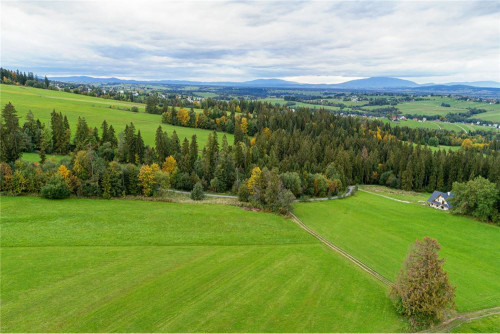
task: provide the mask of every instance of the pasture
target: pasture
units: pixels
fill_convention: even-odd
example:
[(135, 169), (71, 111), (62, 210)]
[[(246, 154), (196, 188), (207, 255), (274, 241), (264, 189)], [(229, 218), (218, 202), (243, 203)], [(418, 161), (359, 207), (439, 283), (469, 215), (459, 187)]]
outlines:
[(117, 200), (74, 199), (55, 201), (34, 197), (4, 197), (2, 201), (1, 222), (2, 233), (1, 264), (1, 331), (6, 332), (368, 332), (401, 332), (407, 329), (406, 324), (396, 313), (387, 295), (386, 287), (346, 260), (328, 249), (289, 220), (277, 215), (248, 211), (232, 206)]
[[(21, 160), (23, 160), (29, 162), (38, 162), (40, 161), (40, 157), (39, 153), (24, 152), (22, 155)], [(46, 160), (53, 160), (57, 162), (58, 162), (65, 157), (70, 157), (68, 156), (51, 154), (47, 154), (46, 156)]]
[(497, 332), (500, 328), (500, 315), (495, 315), (487, 317), (476, 319), (469, 322), (463, 324), (455, 328), (450, 332), (454, 333), (486, 333)]
[[(448, 113), (466, 113), (468, 108), (484, 109), (488, 112), (475, 115), (472, 117), (476, 118), (500, 123), (500, 105), (496, 104), (490, 104), (486, 102), (478, 102), (458, 100), (454, 98), (443, 96), (431, 96), (433, 97), (428, 97), (421, 101), (404, 102), (397, 105), (397, 108), (401, 110), (403, 114), (413, 114), (425, 116), (431, 116), (440, 115), (444, 116)], [(442, 103), (451, 105), (449, 107), (442, 107)]]
[(463, 216), (457, 216), (422, 205), (402, 203), (376, 195), (360, 191), (354, 196), (343, 200), (308, 203), (298, 203), (295, 208), (296, 215), (313, 230), (361, 260), (389, 279), (394, 280), (404, 261), (408, 249), (415, 240), (428, 236), (436, 238), (442, 247), (440, 254), (446, 261), (444, 268), (449, 274), (450, 280), (456, 288), (456, 297), (457, 307), (460, 312), (498, 306), (500, 298), (500, 257), (500, 228), (489, 224), (479, 222)]
[[(181, 141), (185, 138), (191, 139), (192, 135), (196, 134), (199, 146), (204, 147), (208, 136), (212, 131), (208, 130), (161, 124), (161, 115), (144, 113), (144, 105), (140, 104), (105, 99), (70, 93), (33, 88), (8, 85), (0, 85), (1, 93), (0, 103), (2, 107), (9, 102), (13, 104), (18, 112), (22, 124), (26, 115), (29, 110), (46, 125), (50, 126), (50, 113), (54, 110), (61, 112), (68, 117), (72, 134), (75, 134), (78, 117), (85, 117), (89, 126), (100, 129), (103, 119), (115, 128), (117, 134), (124, 130), (126, 124), (133, 122), (137, 130), (140, 130), (145, 144), (154, 145), (155, 132), (159, 125), (171, 135), (175, 129)], [(136, 113), (126, 110), (136, 105), (140, 111)], [(233, 134), (226, 134), (229, 143), (233, 143)], [(224, 134), (219, 133), (219, 141)]]

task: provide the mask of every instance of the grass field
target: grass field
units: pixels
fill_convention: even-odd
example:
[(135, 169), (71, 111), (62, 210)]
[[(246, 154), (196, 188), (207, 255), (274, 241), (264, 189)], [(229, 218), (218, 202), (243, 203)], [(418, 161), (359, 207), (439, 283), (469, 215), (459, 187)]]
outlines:
[(1, 332), (368, 332), (404, 331), (407, 325), (396, 314), (386, 294), (386, 288), (343, 258), (329, 250), (289, 220), (276, 215), (247, 211), (231, 206), (116, 200), (75, 199), (54, 201), (33, 197), (2, 197), (1, 300)]
[[(40, 155), (37, 153), (32, 153), (24, 152), (22, 155), (21, 160), (27, 161), (30, 162), (39, 162), (40, 160)], [(63, 158), (65, 157), (69, 157), (70, 156), (59, 155), (47, 154), (46, 156), (46, 160), (52, 160), (52, 159), (58, 162)]]
[[(301, 107), (313, 109), (322, 109), (320, 108), (327, 110), (339, 111), (341, 109), (340, 108), (332, 106), (326, 106), (307, 103), (302, 102), (298, 102), (292, 101), (296, 104), (290, 106), (290, 108), (301, 108)], [(263, 98), (265, 99), (260, 99), (261, 101), (266, 102), (273, 104), (285, 105), (289, 102), (293, 102), (291, 101), (286, 101), (282, 98)]]
[(414, 203), (419, 203), (419, 201), (426, 201), (430, 197), (430, 193), (423, 193), (410, 191), (406, 191), (398, 189), (393, 189), (388, 187), (380, 186), (360, 186), (360, 189), (375, 193), (397, 199), (402, 200), (408, 201)]
[[(75, 134), (78, 117), (85, 117), (89, 126), (100, 128), (103, 119), (113, 126), (118, 133), (124, 130), (126, 124), (133, 122), (137, 130), (141, 130), (141, 134), (146, 144), (154, 145), (155, 132), (159, 125), (171, 135), (175, 129), (181, 141), (186, 137), (190, 140), (192, 135), (196, 133), (199, 146), (204, 147), (208, 135), (212, 131), (206, 130), (161, 124), (161, 116), (150, 114), (144, 112), (144, 105), (120, 101), (109, 100), (70, 93), (1, 84), (0, 89), (0, 103), (2, 107), (8, 102), (12, 102), (18, 112), (22, 123), (27, 112), (31, 110), (36, 118), (50, 126), (50, 114), (54, 108), (68, 117), (73, 135)], [(141, 112), (135, 113), (117, 108), (129, 108), (134, 105), (138, 106)], [(229, 143), (233, 143), (233, 135), (226, 134)], [(219, 132), (219, 140), (224, 135)]]
[[(468, 108), (484, 109), (488, 111), (485, 113), (474, 115), (474, 118), (476, 118), (500, 123), (500, 105), (483, 102), (462, 101), (457, 99), (444, 96), (432, 96), (434, 97), (429, 97), (422, 101), (417, 101), (401, 103), (397, 105), (397, 108), (401, 110), (403, 114), (414, 114), (426, 116), (445, 115), (448, 113), (461, 113), (466, 112)], [(445, 107), (441, 106), (442, 103), (449, 104), (451, 107)]]
[(451, 333), (492, 333), (500, 331), (500, 315), (495, 315), (493, 316), (487, 317), (474, 320), (463, 324), (453, 329)]
[(445, 268), (453, 285), (457, 286), (456, 299), (458, 311), (467, 311), (490, 307), (498, 306), (500, 299), (500, 256), (500, 228), (489, 224), (478, 222), (466, 217), (453, 215), (421, 205), (402, 203), (364, 192), (359, 192), (354, 196), (344, 200), (297, 204), (295, 211), (297, 216), (306, 224), (317, 232), (366, 263), (389, 279), (394, 280), (403, 263), (408, 249), (415, 240), (428, 236), (436, 238), (442, 247), (441, 256), (446, 259)]
[(434, 121), (429, 121), (421, 122), (413, 120), (408, 120), (396, 122), (392, 122), (386, 118), (377, 118), (385, 123), (389, 123), (393, 126), (405, 126), (411, 128), (424, 128), (434, 130), (442, 129), (459, 132), (464, 131), (468, 132), (476, 130), (491, 131), (498, 131), (491, 127), (476, 125), (467, 124), (459, 123), (449, 123)]

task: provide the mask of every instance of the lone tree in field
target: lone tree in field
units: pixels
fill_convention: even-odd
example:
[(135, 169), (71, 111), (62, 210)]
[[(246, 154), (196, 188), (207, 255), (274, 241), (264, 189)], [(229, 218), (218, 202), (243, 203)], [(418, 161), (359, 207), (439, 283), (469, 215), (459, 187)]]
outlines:
[(404, 266), (391, 290), (391, 295), (399, 312), (408, 318), (411, 325), (415, 328), (424, 328), (441, 320), (447, 310), (452, 310), (455, 306), (454, 298), (455, 296), (455, 288), (451, 286), (447, 273), (443, 271), (442, 265), (445, 260), (439, 259), (438, 252), (441, 248), (437, 240), (425, 236), (422, 241), (418, 240), (415, 242), (406, 258)]

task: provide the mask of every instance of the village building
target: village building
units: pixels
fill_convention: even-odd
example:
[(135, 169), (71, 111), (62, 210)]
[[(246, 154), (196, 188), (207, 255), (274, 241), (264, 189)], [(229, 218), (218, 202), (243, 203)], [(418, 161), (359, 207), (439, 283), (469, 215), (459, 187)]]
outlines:
[(427, 201), (427, 204), (432, 207), (437, 209), (444, 210), (448, 210), (452, 207), (448, 200), (453, 197), (454, 197), (453, 193), (449, 192), (445, 192), (445, 193), (437, 191), (434, 191), (431, 195)]

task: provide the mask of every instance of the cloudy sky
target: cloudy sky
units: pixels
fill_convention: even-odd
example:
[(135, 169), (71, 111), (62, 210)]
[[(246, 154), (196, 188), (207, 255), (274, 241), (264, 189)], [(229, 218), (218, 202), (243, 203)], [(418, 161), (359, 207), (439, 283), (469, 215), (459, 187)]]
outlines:
[(336, 83), (355, 78), (374, 76), (391, 76), (409, 79), (420, 83), (435, 82), (493, 80), (500, 81), (500, 1), (456, 2), (298, 2), (284, 1), (262, 2), (166, 2), (58, 1), (18, 2), (1, 0), (1, 62), (3, 67), (56, 76), (69, 75), (114, 76), (122, 78), (149, 79), (171, 79), (213, 81), (240, 81), (261, 78), (279, 78), (312, 83)]

